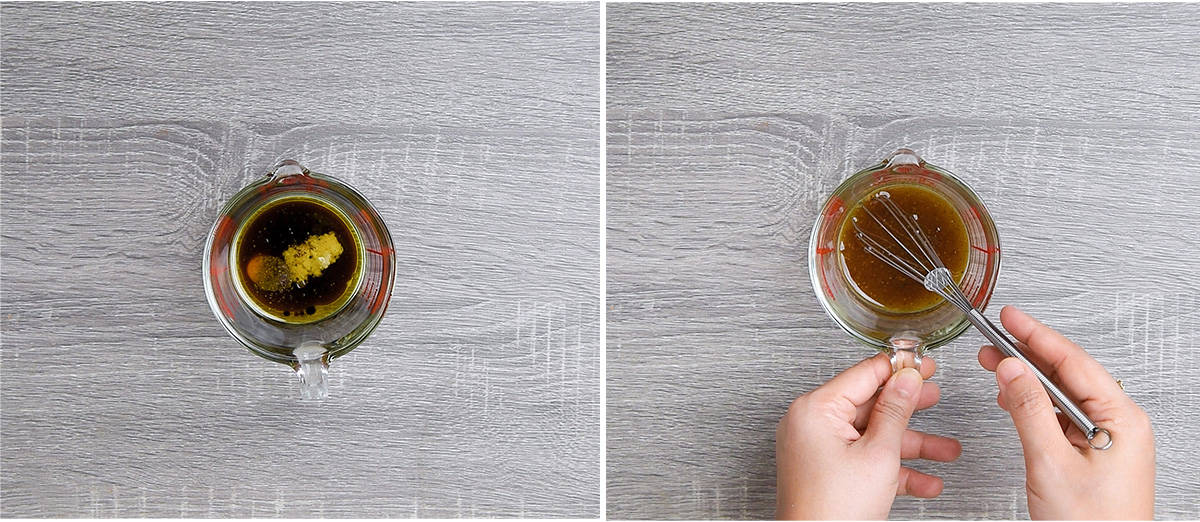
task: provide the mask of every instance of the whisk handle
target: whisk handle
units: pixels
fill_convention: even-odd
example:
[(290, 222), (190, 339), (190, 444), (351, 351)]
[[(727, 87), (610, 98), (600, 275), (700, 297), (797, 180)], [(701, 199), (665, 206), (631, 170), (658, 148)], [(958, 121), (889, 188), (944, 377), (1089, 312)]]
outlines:
[[(1053, 403), (1086, 435), (1089, 445), (1093, 448), (1100, 450), (1108, 449), (1112, 443), (1111, 435), (1106, 429), (1098, 427), (1083, 411), (1052, 382), (1017, 348), (1016, 344), (1009, 339), (1007, 335), (977, 310), (971, 309), (966, 314), (968, 320), (994, 345), (1007, 355), (1018, 359), (1031, 368), (1038, 379), (1047, 391)], [(1098, 435), (1102, 435), (1101, 439), (1096, 441)]]

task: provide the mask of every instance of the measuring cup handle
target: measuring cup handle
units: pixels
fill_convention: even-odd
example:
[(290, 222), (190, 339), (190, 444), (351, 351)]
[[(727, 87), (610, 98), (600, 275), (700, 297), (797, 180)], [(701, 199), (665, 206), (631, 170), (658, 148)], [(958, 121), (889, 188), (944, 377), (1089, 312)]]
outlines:
[(296, 371), (300, 385), (301, 398), (305, 400), (318, 400), (325, 399), (328, 395), (327, 377), (328, 371), (326, 349), (321, 343), (309, 341), (302, 344), (292, 352), (297, 360)]
[(894, 373), (906, 367), (911, 367), (920, 370), (925, 344), (924, 340), (913, 332), (902, 332), (892, 336), (888, 341), (889, 345), (888, 351)]

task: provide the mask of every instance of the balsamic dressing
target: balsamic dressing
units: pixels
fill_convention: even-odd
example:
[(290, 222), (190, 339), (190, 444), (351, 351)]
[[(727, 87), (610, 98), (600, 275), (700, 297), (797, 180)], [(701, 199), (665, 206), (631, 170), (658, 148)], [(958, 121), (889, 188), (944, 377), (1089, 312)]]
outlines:
[[(960, 282), (965, 272), (969, 256), (969, 241), (966, 227), (956, 208), (945, 198), (924, 186), (912, 184), (900, 184), (882, 187), (873, 191), (853, 205), (839, 232), (841, 262), (847, 278), (870, 305), (891, 313), (912, 313), (924, 311), (937, 305), (942, 301), (941, 297), (864, 250), (864, 244), (856, 235), (852, 219), (857, 217), (859, 227), (872, 236), (887, 238), (886, 232), (867, 214), (864, 205), (881, 192), (887, 192), (892, 202), (905, 212), (916, 217), (916, 222), (956, 282)], [(905, 251), (885, 241), (885, 246), (903, 257), (908, 257)], [(881, 208), (877, 203), (869, 208), (878, 215)], [(890, 218), (884, 222), (893, 227), (894, 220)], [(899, 229), (892, 231), (901, 234)]]

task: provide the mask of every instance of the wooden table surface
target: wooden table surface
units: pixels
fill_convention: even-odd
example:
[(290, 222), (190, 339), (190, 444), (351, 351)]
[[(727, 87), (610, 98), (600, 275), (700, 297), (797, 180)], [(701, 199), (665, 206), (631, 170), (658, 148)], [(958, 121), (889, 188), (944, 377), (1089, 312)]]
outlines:
[[(601, 21), (599, 4), (4, 4), (0, 11), (2, 39), (2, 230), (2, 295), (0, 515), (7, 516), (595, 517), (600, 510), (600, 118)], [(256, 357), (224, 332), (205, 301), (201, 273), (203, 243), (223, 201), (287, 157), (349, 182), (377, 205), (397, 244), (397, 279), (388, 314), (375, 334), (331, 367), (330, 398), (322, 403), (302, 403), (290, 369)]]
[[(1200, 357), (1200, 314), (1200, 116), (1200, 5), (811, 5), (607, 5), (607, 514), (615, 518), (766, 518), (774, 511), (774, 427), (790, 401), (868, 354), (828, 319), (812, 293), (805, 252), (818, 207), (843, 178), (905, 146), (965, 179), (985, 200), (999, 227), (1005, 256), (989, 317), (1004, 304), (1019, 305), (1081, 343), (1115, 375), (1153, 420), (1157, 441), (1157, 517), (1165, 519), (1200, 518)], [(973, 331), (935, 352), (942, 403), (915, 416), (915, 428), (961, 439), (965, 451), (956, 463), (914, 465), (945, 477), (945, 493), (933, 500), (897, 499), (893, 518), (1027, 518), (1022, 456), (1009, 416), (995, 405), (995, 379), (975, 362), (982, 336)]]

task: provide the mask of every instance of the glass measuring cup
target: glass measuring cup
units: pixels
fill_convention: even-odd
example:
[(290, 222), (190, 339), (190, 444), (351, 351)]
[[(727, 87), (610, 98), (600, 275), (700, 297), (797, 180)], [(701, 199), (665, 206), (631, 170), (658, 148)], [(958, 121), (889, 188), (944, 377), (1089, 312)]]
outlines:
[[(207, 299), (216, 317), (232, 336), (258, 356), (293, 367), (299, 377), (302, 399), (320, 399), (327, 396), (326, 377), (330, 361), (352, 350), (376, 328), (385, 313), (392, 290), (395, 270), (394, 250), (391, 236), (375, 208), (357, 191), (334, 178), (311, 172), (292, 159), (277, 165), (264, 177), (244, 187), (225, 204), (209, 233), (203, 260), (203, 273)], [(361, 261), (344, 294), (334, 303), (337, 309), (315, 321), (287, 321), (271, 313), (248, 296), (242, 280), (235, 272), (238, 268), (237, 251), (240, 236), (256, 213), (285, 201), (307, 201), (331, 211), (352, 228), (356, 258)]]
[(993, 291), (1000, 264), (999, 238), (994, 224), (983, 202), (965, 183), (947, 171), (926, 162), (909, 149), (900, 149), (879, 163), (853, 174), (839, 185), (825, 202), (814, 225), (808, 253), (810, 278), (819, 301), (824, 309), (839, 326), (860, 342), (891, 355), (893, 367), (918, 366), (924, 351), (949, 343), (971, 326), (964, 314), (948, 302), (943, 301), (929, 309), (910, 313), (895, 313), (871, 305), (849, 280), (839, 244), (840, 231), (854, 205), (868, 195), (888, 186), (918, 184), (936, 192), (954, 207), (966, 227), (969, 246), (967, 267), (958, 284), (969, 301), (981, 312), (985, 309)]

